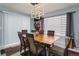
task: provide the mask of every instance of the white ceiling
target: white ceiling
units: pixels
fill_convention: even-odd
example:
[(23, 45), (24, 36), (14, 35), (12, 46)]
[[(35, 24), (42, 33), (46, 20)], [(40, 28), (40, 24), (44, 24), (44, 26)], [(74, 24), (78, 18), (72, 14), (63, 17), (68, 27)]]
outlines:
[[(14, 11), (26, 14), (29, 14), (30, 16), (31, 10), (32, 5), (29, 3), (0, 3), (0, 6), (4, 7), (2, 8), (6, 8), (11, 11)], [(66, 8), (74, 6), (79, 5), (79, 3), (42, 3), (42, 4), (44, 7), (44, 13), (54, 12), (54, 11)], [(6, 10), (7, 9), (5, 9), (5, 10)]]

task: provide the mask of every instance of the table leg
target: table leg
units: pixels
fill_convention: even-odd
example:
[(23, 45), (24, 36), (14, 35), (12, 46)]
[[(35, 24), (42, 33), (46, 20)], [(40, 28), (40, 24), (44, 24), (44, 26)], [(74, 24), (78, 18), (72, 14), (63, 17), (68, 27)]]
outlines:
[(48, 53), (48, 47), (44, 48), (46, 49), (46, 56), (50, 55)]

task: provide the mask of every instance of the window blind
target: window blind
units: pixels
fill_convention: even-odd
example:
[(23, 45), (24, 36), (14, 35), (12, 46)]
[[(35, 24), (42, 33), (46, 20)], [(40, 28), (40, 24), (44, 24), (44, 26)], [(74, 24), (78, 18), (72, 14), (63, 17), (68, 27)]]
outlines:
[(56, 16), (44, 19), (44, 31), (47, 32), (49, 30), (55, 31), (55, 35), (58, 35), (65, 36), (66, 32), (66, 14), (58, 16)]

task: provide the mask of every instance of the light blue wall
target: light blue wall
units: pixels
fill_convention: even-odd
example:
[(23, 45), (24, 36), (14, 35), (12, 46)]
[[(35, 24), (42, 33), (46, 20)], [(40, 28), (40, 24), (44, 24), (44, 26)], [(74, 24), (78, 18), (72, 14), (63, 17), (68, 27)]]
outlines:
[(35, 30), (34, 25), (34, 19), (31, 18), (30, 24), (30, 28), (31, 30)]
[(73, 13), (74, 26), (74, 33), (75, 37), (74, 35), (75, 38), (76, 46), (79, 47), (79, 7), (77, 6), (73, 7), (67, 8), (53, 12), (49, 13), (45, 15), (45, 18), (52, 17), (57, 15), (66, 14), (64, 13), (75, 11), (74, 15)]

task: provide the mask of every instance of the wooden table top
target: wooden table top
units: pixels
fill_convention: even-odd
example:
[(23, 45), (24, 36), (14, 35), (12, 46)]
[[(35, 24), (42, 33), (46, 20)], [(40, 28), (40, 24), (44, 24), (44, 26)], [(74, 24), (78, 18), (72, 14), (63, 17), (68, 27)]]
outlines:
[[(34, 40), (40, 43), (48, 44), (49, 45), (53, 44), (57, 39), (58, 41), (58, 38), (54, 36), (42, 35), (43, 34), (39, 35), (34, 34)], [(26, 37), (26, 35), (24, 34), (21, 36)]]
[(44, 43), (50, 45), (54, 43), (57, 39), (57, 38), (53, 36), (43, 35), (38, 35), (34, 34), (34, 40), (40, 43)]

